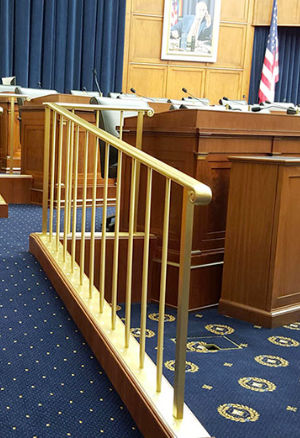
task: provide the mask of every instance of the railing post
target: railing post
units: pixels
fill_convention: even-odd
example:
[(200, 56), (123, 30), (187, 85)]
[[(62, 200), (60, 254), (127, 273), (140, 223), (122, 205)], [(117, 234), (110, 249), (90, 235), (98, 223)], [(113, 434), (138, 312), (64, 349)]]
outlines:
[(183, 419), (185, 375), (186, 355), (186, 347), (188, 323), (188, 310), (189, 300), (190, 278), (191, 255), (192, 245), (193, 227), (194, 205), (189, 198), (188, 188), (184, 188), (183, 197), (183, 203), (181, 229), (180, 256), (179, 278), (178, 289), (178, 306), (177, 317), (176, 340), (175, 374), (174, 387), (174, 397), (173, 414), (176, 419)]
[(54, 203), (55, 175), (55, 164), (56, 142), (56, 112), (53, 111), (52, 122), (52, 144), (51, 157), (51, 161), (50, 168), (51, 166), (50, 179), (50, 202), (49, 223), (49, 238), (50, 242), (52, 240), (53, 232), (53, 215)]
[[(142, 143), (143, 127), (143, 123), (144, 111), (138, 111), (137, 121), (136, 140), (136, 147), (137, 149), (142, 150)], [(138, 206), (139, 191), (140, 171), (140, 163), (137, 163), (136, 172), (136, 182), (137, 180), (136, 188), (135, 199), (134, 220), (134, 229), (136, 232), (137, 228), (137, 224)]]
[(45, 120), (44, 143), (44, 156), (43, 179), (43, 202), (42, 225), (42, 233), (45, 234), (47, 233), (47, 227), (48, 205), (48, 190), (49, 180), (48, 182), (49, 176), (49, 163), (50, 141), (50, 108), (46, 107), (45, 110)]
[(138, 110), (137, 122), (136, 141), (136, 148), (141, 150), (142, 148), (142, 141), (143, 127), (143, 123), (144, 111), (140, 110), (139, 112)]
[(14, 117), (15, 117), (14, 113), (15, 97), (12, 97), (10, 100), (10, 143), (9, 147), (10, 151), (10, 167), (9, 172), (12, 173), (13, 173), (13, 165), (14, 145)]
[(165, 303), (166, 293), (167, 267), (168, 251), (169, 229), (170, 202), (171, 190), (171, 179), (167, 177), (165, 184), (164, 218), (163, 221), (162, 249), (161, 260), (160, 288), (159, 305), (159, 315), (158, 330), (157, 339), (158, 337), (157, 346), (157, 365), (156, 388), (157, 392), (161, 392), (162, 373), (163, 363), (164, 328)]

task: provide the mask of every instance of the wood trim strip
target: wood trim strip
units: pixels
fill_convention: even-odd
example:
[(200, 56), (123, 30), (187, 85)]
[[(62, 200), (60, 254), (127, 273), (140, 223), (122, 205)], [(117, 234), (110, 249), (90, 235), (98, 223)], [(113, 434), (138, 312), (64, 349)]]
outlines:
[(149, 403), (140, 387), (136, 385), (128, 371), (110, 348), (106, 340), (97, 329), (77, 299), (72, 290), (58, 270), (55, 262), (49, 259), (49, 255), (42, 245), (40, 240), (37, 235), (31, 234), (29, 244), (29, 250), (38, 260), (59, 295), (63, 301), (70, 314), (89, 345), (98, 361), (100, 362), (110, 380), (130, 412), (139, 429), (146, 438), (169, 438), (173, 437), (173, 433), (166, 425), (158, 414)]
[(3, 218), (8, 218), (8, 205), (0, 193), (0, 217)]

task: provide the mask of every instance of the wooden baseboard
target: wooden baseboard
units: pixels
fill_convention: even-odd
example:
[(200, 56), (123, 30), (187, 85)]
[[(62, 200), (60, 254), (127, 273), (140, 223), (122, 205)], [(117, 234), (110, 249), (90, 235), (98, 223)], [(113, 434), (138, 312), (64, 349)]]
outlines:
[(8, 205), (3, 197), (0, 194), (0, 218), (8, 218)]
[(296, 321), (300, 319), (300, 305), (294, 305), (280, 308), (271, 311), (267, 311), (260, 309), (252, 307), (239, 303), (234, 302), (221, 298), (219, 302), (219, 306), (218, 308), (219, 312), (225, 315), (235, 318), (239, 319), (258, 325), (268, 328), (273, 328), (281, 326), (285, 324), (289, 324)]
[[(155, 367), (149, 357), (145, 366), (152, 371), (146, 377), (145, 370), (141, 370), (138, 366), (139, 348), (134, 354), (135, 362), (128, 361), (131, 352), (124, 353), (124, 347), (120, 339), (124, 330), (123, 324), (119, 321), (122, 325), (117, 335), (111, 332), (110, 317), (107, 313), (101, 317), (98, 310), (94, 313), (90, 311), (96, 301), (98, 307), (99, 299), (93, 295), (95, 300), (89, 301), (89, 282), (87, 277), (83, 280), (83, 285), (76, 289), (70, 282), (71, 274), (68, 267), (70, 256), (68, 252), (64, 263), (62, 244), (58, 252), (55, 251), (55, 239), (51, 247), (47, 235), (31, 234), (29, 244), (30, 252), (37, 258), (57, 292), (63, 301), (70, 314), (115, 388), (124, 402), (142, 434), (146, 438), (187, 438), (206, 438), (210, 436), (185, 404), (185, 412), (183, 420), (175, 420), (172, 414), (172, 407), (173, 389), (163, 376), (162, 384), (163, 392), (157, 393), (153, 384), (153, 376), (155, 378)], [(134, 347), (136, 340), (132, 337), (130, 346)], [(74, 284), (79, 283), (77, 276)], [(117, 350), (116, 343), (120, 344)]]
[(31, 253), (35, 256), (43, 268), (55, 289), (63, 301), (70, 314), (89, 345), (98, 361), (100, 362), (110, 380), (129, 410), (139, 429), (146, 438), (170, 438), (174, 436), (153, 410), (153, 408), (148, 402), (142, 390), (135, 383), (132, 379), (128, 371), (118, 359), (110, 348), (105, 339), (94, 325), (89, 316), (83, 309), (73, 292), (58, 271), (56, 266), (49, 258), (36, 236), (31, 235), (29, 248)]

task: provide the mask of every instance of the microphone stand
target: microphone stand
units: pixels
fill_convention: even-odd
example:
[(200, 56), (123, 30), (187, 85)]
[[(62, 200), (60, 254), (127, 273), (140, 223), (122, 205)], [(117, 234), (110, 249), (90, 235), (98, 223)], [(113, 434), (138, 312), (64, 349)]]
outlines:
[(137, 94), (135, 89), (134, 88), (130, 88), (130, 91), (138, 97), (148, 100), (153, 101), (155, 101), (155, 99), (148, 97), (147, 97)]
[(187, 94), (194, 99), (198, 100), (198, 101), (202, 103), (200, 104), (207, 105), (206, 103), (205, 103), (199, 98), (195, 96), (190, 93), (189, 93), (187, 89), (183, 87), (182, 90), (183, 92)]
[(98, 92), (100, 97), (104, 96), (103, 95), (100, 88), (97, 76), (97, 72), (95, 68), (93, 71), (94, 75), (94, 79), (97, 89)]

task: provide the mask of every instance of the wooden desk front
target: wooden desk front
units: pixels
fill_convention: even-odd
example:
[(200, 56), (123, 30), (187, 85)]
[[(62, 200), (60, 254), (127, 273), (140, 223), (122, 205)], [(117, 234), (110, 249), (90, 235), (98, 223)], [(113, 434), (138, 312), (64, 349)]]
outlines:
[[(153, 156), (190, 175), (212, 188), (213, 200), (207, 207), (195, 207), (191, 279), (190, 309), (197, 308), (217, 303), (220, 297), (224, 251), (224, 246), (230, 167), (229, 155), (259, 155), (263, 156), (281, 153), (294, 155), (300, 153), (300, 117), (274, 114), (242, 113), (227, 111), (197, 110), (179, 110), (160, 113), (144, 120), (143, 150)], [(171, 210), (170, 219), (169, 261), (174, 262), (168, 268), (167, 293), (166, 303), (177, 306), (177, 287), (178, 269), (175, 265), (179, 259), (179, 248), (180, 226), (178, 212), (181, 205), (180, 188), (173, 186), (171, 197), (176, 200)], [(151, 225), (151, 232), (161, 237), (162, 209), (163, 209), (162, 190), (153, 189), (153, 199), (155, 208), (152, 212)], [(151, 294), (154, 300), (158, 299), (160, 266), (160, 252), (159, 248), (154, 263)], [(125, 121), (123, 139), (134, 146), (136, 120), (131, 118)], [(122, 208), (128, 209), (128, 193), (124, 192)], [(144, 189), (143, 179), (140, 188), (140, 202), (142, 207)], [(159, 187), (159, 181), (154, 176), (153, 187)], [(141, 213), (138, 223), (142, 226), (144, 218)], [(129, 182), (122, 186), (129, 187)]]
[[(25, 103), (21, 110), (21, 115), (22, 119), (21, 130), (22, 154), (21, 161), (22, 174), (28, 174), (33, 176), (33, 180), (31, 194), (31, 201), (34, 203), (42, 203), (43, 174), (44, 127), (45, 119), (45, 106), (41, 103), (44, 102), (89, 103), (89, 97), (81, 96), (63, 95), (50, 95), (37, 98)], [(78, 200), (82, 199), (82, 194), (84, 174), (84, 163), (85, 133), (80, 128), (79, 141), (79, 157), (78, 180)], [(91, 196), (93, 181), (93, 169), (94, 163), (93, 159), (96, 142), (94, 136), (89, 136), (89, 150), (88, 167), (87, 190), (87, 198), (91, 200)], [(95, 124), (95, 111), (84, 110), (75, 112), (81, 117), (91, 123)], [(100, 174), (100, 160), (99, 158), (98, 169), (98, 173), (97, 200), (103, 198), (103, 180)], [(115, 188), (114, 181), (110, 179), (108, 198), (115, 198)], [(63, 157), (65, 156), (66, 148), (67, 130), (65, 125), (64, 131), (63, 148)], [(62, 181), (64, 184), (65, 178), (65, 167), (63, 163), (62, 170)], [(59, 124), (58, 119), (56, 133), (58, 146)], [(62, 199), (64, 199), (64, 193), (62, 190)]]
[(0, 166), (1, 171), (7, 171), (11, 163), (14, 169), (15, 170), (20, 170), (21, 162), (21, 152), (20, 133), (19, 114), (18, 107), (16, 99), (14, 105), (14, 132), (13, 136), (14, 140), (13, 149), (13, 158), (12, 164), (8, 157), (10, 156), (10, 144), (11, 138), (10, 121), (11, 107), (10, 98), (1, 96), (0, 92), (0, 105), (3, 109), (3, 113), (0, 119)]
[(290, 323), (298, 320), (300, 313), (300, 208), (300, 157), (291, 157), (277, 156), (275, 157), (232, 157), (232, 165), (228, 208), (222, 293), (219, 308), (220, 312), (263, 326), (272, 327)]

